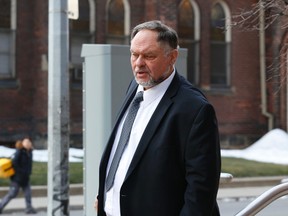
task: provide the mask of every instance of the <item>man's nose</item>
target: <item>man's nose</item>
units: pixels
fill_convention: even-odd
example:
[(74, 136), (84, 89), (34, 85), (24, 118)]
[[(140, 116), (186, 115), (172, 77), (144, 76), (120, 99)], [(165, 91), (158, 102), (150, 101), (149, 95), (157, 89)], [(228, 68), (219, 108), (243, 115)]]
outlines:
[(135, 64), (136, 62), (136, 66), (140, 67), (146, 64), (145, 63), (145, 62), (143, 57), (141, 56), (139, 56), (136, 61)]

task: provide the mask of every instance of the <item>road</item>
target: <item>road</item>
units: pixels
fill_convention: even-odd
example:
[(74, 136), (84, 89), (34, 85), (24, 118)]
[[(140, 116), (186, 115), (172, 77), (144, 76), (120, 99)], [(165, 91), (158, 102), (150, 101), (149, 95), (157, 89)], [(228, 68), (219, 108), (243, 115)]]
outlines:
[[(252, 201), (252, 199), (245, 199), (247, 198), (239, 200), (234, 199), (224, 200), (226, 199), (218, 200), (218, 202), (221, 214), (221, 216), (231, 216), (235, 215)], [(288, 197), (285, 198), (285, 197), (275, 201), (259, 213), (258, 212), (257, 216), (287, 216), (288, 206)], [(17, 212), (10, 212), (6, 214), (1, 214), (4, 216), (24, 216), (23, 211), (19, 211)], [(70, 210), (70, 216), (81, 216), (84, 214), (82, 210)], [(39, 210), (37, 214), (33, 214), (36, 216), (47, 216), (47, 212), (43, 210)]]
[[(22, 216), (27, 215), (22, 211), (14, 211), (16, 212), (11, 212), (3, 214), (0, 215), (2, 216)], [(72, 210), (68, 213), (70, 213), (70, 216), (83, 216), (84, 214), (83, 215), (83, 210)], [(35, 216), (47, 216), (47, 212), (43, 210), (40, 210), (36, 213), (38, 214), (32, 214)], [(96, 214), (94, 215), (96, 216)]]
[[(231, 216), (235, 215), (240, 211), (246, 207), (253, 199), (248, 199), (244, 198), (239, 200), (233, 199), (227, 200), (223, 199), (218, 201), (219, 209), (220, 207), (221, 216)], [(257, 216), (287, 216), (288, 214), (288, 197), (284, 197), (282, 198), (277, 200), (273, 202), (257, 214)]]
[[(262, 187), (252, 187), (224, 188), (220, 188), (218, 195), (218, 203), (220, 208), (221, 216), (233, 216), (243, 209), (257, 197), (264, 192), (271, 188), (271, 186), (266, 186)], [(259, 213), (258, 212), (257, 216), (288, 216), (288, 195), (273, 202), (267, 207)], [(17, 197), (12, 200), (6, 207), (2, 215), (5, 216), (21, 216), (25, 215), (24, 211), (25, 207), (24, 197)], [(83, 195), (74, 195), (70, 197), (70, 216), (83, 216), (84, 214), (82, 209), (83, 207), (84, 199)], [(33, 205), (39, 212), (34, 216), (47, 216), (47, 212), (45, 210), (47, 206), (47, 197), (39, 197), (35, 196), (37, 197), (33, 197)], [(92, 216), (97, 216), (96, 215), (90, 215)], [(252, 197), (254, 198), (247, 198)], [(82, 186), (79, 187), (82, 188)]]

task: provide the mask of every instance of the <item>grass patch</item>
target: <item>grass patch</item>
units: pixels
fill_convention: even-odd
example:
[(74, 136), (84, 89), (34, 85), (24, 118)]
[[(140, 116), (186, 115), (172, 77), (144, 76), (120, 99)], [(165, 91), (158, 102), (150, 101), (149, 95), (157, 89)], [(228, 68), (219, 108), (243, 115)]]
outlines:
[[(33, 162), (33, 169), (32, 174), (30, 178), (30, 181), (31, 185), (47, 185), (47, 169), (48, 171), (47, 163), (45, 162)], [(82, 183), (83, 181), (83, 164), (82, 162), (76, 163), (77, 162), (69, 163), (69, 180), (70, 184), (78, 183)], [(0, 179), (0, 186), (8, 186), (10, 183), (10, 179)]]
[[(264, 163), (242, 159), (234, 158), (230, 158), (222, 157), (222, 172), (230, 173), (235, 177), (245, 177), (268, 176), (277, 176), (288, 175), (288, 165), (280, 165), (268, 163)], [(33, 171), (31, 177), (31, 185), (47, 185), (47, 163), (41, 162), (33, 162)], [(71, 184), (76, 183), (83, 183), (83, 163), (69, 163), (69, 180)], [(8, 186), (11, 180), (8, 179), (0, 179), (0, 186)]]
[(229, 158), (223, 157), (222, 160), (222, 172), (226, 172), (232, 174), (234, 178), (235, 177), (249, 177), (270, 176), (277, 176), (288, 175), (288, 166), (286, 165), (282, 165), (269, 163), (265, 163), (247, 160), (243, 159), (235, 158)]

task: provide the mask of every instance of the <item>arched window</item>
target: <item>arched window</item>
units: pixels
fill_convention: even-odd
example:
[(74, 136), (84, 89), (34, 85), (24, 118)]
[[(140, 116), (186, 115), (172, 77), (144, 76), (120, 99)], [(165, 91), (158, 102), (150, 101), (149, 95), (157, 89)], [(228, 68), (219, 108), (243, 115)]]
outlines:
[(218, 87), (226, 87), (230, 85), (230, 57), (231, 35), (231, 30), (228, 28), (229, 22), (228, 18), (230, 13), (227, 6), (224, 2), (220, 1), (213, 5), (211, 13), (210, 34), (210, 40), (211, 48), (210, 50), (211, 54), (210, 59), (211, 75), (210, 80), (211, 86)]
[(178, 17), (178, 27), (179, 43), (180, 47), (188, 49), (187, 72), (187, 77), (189, 81), (195, 84), (198, 84), (199, 70), (199, 50), (200, 28), (200, 16), (199, 9), (197, 5), (194, 1), (190, 0), (182, 0), (179, 6)]
[(129, 4), (127, 0), (111, 0), (107, 2), (107, 43), (112, 44), (129, 44), (130, 19), (130, 13)]
[(79, 18), (76, 20), (70, 20), (70, 69), (72, 80), (72, 85), (77, 84), (81, 85), (82, 81), (82, 64), (83, 60), (80, 55), (81, 55), (81, 51), (83, 43), (93, 43), (93, 37), (95, 29), (95, 4), (94, 0), (80, 0), (79, 3)]
[(14, 77), (15, 75), (15, 42), (16, 20), (16, 0), (0, 0), (0, 40), (1, 41), (0, 46), (0, 78), (1, 80)]
[(108, 30), (107, 28), (108, 35), (123, 36), (124, 34), (124, 17), (125, 15), (124, 4), (122, 0), (111, 0), (108, 9), (108, 19), (109, 17), (108, 24)]

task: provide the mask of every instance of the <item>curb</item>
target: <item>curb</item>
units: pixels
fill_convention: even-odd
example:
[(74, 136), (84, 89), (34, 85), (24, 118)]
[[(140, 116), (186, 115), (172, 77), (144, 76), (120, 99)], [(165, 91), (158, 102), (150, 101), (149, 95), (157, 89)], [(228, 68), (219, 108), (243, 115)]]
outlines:
[(288, 178), (287, 176), (270, 176), (266, 177), (249, 177), (237, 178), (233, 178), (231, 182), (220, 183), (220, 188), (230, 188), (249, 187), (255, 187), (270, 186), (274, 186), (280, 184), (283, 180)]
[[(47, 187), (46, 185), (44, 186), (31, 186), (32, 194), (33, 197), (47, 197)], [(83, 184), (70, 184), (69, 187), (69, 195), (83, 195)], [(9, 189), (9, 187), (0, 187), (0, 197), (4, 197), (7, 193)], [(25, 197), (21, 189), (17, 197)]]
[[(219, 188), (231, 188), (252, 187), (273, 186), (280, 184), (283, 180), (288, 178), (287, 176), (269, 176), (267, 177), (251, 177), (237, 178), (233, 178), (231, 182), (221, 182), (219, 186)], [(44, 186), (31, 186), (32, 192), (33, 197), (47, 197), (47, 187), (46, 185)], [(70, 184), (69, 189), (69, 194), (73, 196), (74, 195), (83, 195), (83, 184)], [(0, 187), (0, 197), (2, 197), (6, 195), (9, 189), (9, 187)], [(23, 197), (23, 193), (20, 189), (18, 197)]]

